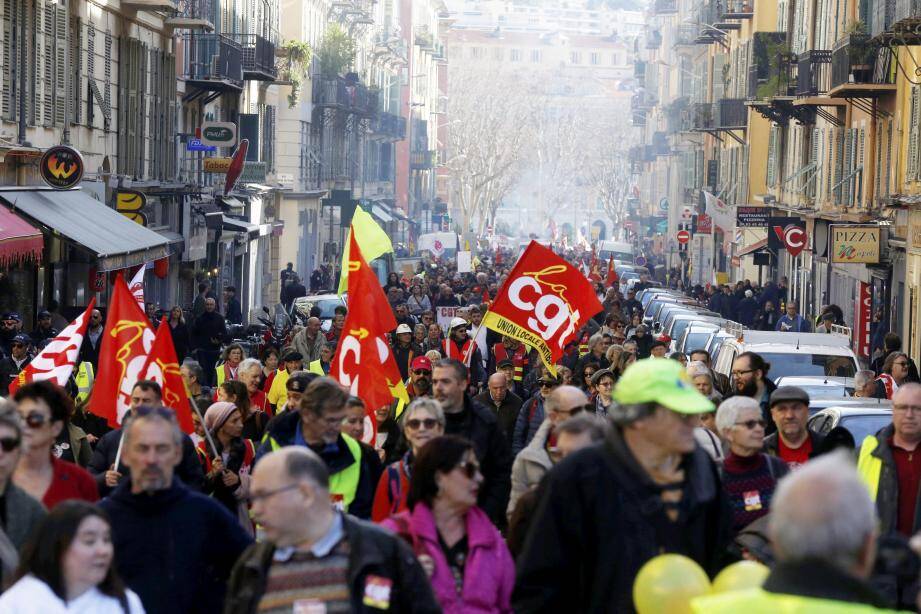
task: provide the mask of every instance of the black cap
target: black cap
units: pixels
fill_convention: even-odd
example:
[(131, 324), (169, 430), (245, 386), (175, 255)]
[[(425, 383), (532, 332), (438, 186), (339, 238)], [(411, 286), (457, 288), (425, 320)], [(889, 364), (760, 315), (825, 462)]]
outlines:
[(770, 408), (781, 402), (796, 401), (809, 405), (810, 399), (808, 393), (804, 390), (796, 386), (780, 386), (770, 396), (769, 402)]
[(22, 343), (28, 345), (32, 342), (29, 336), (25, 334), (17, 334), (12, 338), (12, 342), (18, 343)]
[(312, 373), (305, 371), (296, 371), (290, 375), (286, 383), (286, 390), (302, 393), (306, 390), (311, 381), (317, 377), (317, 374)]
[(668, 343), (662, 340), (658, 339), (655, 339), (650, 346), (650, 349), (658, 347), (666, 347), (666, 349), (669, 345)]
[(20, 322), (22, 321), (22, 316), (17, 312), (8, 312), (3, 315), (2, 320), (14, 320)]
[(40, 310), (37, 315), (37, 319), (50, 318), (51, 318), (51, 314), (49, 311), (45, 310)]

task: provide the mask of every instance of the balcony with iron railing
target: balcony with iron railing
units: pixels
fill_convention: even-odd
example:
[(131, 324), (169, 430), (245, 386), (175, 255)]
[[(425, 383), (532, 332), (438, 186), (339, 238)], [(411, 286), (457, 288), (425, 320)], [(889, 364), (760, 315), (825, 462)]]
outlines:
[(266, 81), (275, 81), (278, 75), (276, 67), (275, 44), (269, 40), (257, 34), (232, 34), (232, 38), (242, 46), (243, 75), (245, 80)]
[(438, 153), (437, 150), (424, 150), (420, 151), (412, 151), (410, 155), (410, 167), (414, 170), (428, 170), (434, 168), (438, 157)]
[(180, 0), (177, 5), (176, 11), (164, 20), (164, 24), (167, 29), (185, 29), (194, 30), (213, 31), (214, 27), (211, 20), (212, 12), (212, 3), (208, 0)]
[(427, 50), (434, 51), (435, 49), (435, 38), (429, 27), (424, 25), (415, 26), (413, 33), (414, 35), (413, 39), (415, 45)]
[(748, 121), (748, 112), (744, 99), (722, 99), (712, 103), (698, 103), (693, 106), (693, 125), (695, 129), (703, 131), (721, 131), (746, 129)]
[(378, 97), (377, 92), (360, 83), (354, 82), (341, 77), (330, 78), (326, 77), (321, 77), (314, 80), (312, 87), (312, 102), (316, 107), (325, 108), (335, 108), (346, 112), (364, 116), (373, 116), (378, 110)]
[(180, 43), (181, 56), (184, 60), (182, 78), (190, 85), (201, 90), (215, 91), (242, 90), (243, 84), (243, 50), (240, 44), (230, 37), (222, 34), (198, 32), (190, 32), (181, 36)]
[(395, 141), (406, 139), (406, 118), (391, 113), (383, 112), (372, 117), (370, 125), (370, 129), (372, 136), (385, 140)]
[(868, 21), (870, 37), (895, 45), (916, 45), (921, 44), (921, 28), (918, 27), (921, 22), (921, 0), (868, 0)]
[(795, 95), (799, 97), (811, 97), (825, 95), (831, 87), (831, 51), (825, 50), (811, 50), (799, 55), (797, 59), (797, 78)]
[(754, 11), (753, 12), (754, 0), (720, 0), (721, 20), (732, 19), (730, 20), (750, 19), (753, 17)]
[(864, 97), (871, 98), (894, 93), (896, 89), (894, 78), (895, 69), (890, 48), (864, 34), (850, 34), (841, 39), (835, 44), (831, 54), (831, 78), (829, 95), (835, 97)]
[(698, 27), (691, 24), (680, 24), (674, 31), (673, 46), (686, 46), (695, 44), (698, 37)]
[(654, 0), (652, 4), (652, 10), (655, 15), (665, 15), (674, 14), (678, 12), (677, 0)]
[(670, 104), (663, 108), (663, 112), (666, 122), (666, 133), (673, 134), (692, 130), (689, 102), (688, 97), (682, 97), (675, 100)]

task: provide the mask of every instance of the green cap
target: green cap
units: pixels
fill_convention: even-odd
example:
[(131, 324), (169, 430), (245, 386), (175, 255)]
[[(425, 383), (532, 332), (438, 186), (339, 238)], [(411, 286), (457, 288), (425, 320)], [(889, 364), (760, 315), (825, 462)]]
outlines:
[(636, 361), (625, 370), (613, 392), (613, 400), (620, 405), (632, 405), (646, 403), (656, 403), (680, 414), (698, 414), (714, 411), (715, 405), (696, 390), (682, 365), (676, 361), (668, 358), (657, 358), (653, 357)]

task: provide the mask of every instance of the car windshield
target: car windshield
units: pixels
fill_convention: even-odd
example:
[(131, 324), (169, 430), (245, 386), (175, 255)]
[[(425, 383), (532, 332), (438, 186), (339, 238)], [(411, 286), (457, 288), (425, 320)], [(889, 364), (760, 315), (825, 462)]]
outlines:
[(853, 359), (848, 356), (800, 353), (768, 353), (758, 352), (770, 364), (769, 375), (772, 379), (787, 376), (820, 376), (853, 377), (855, 373), (855, 365)]
[(862, 414), (842, 417), (839, 424), (851, 433), (854, 438), (858, 451), (863, 441), (868, 435), (872, 435), (876, 433), (881, 429), (891, 423), (892, 419), (891, 414)]
[(313, 304), (319, 307), (321, 313), (319, 317), (322, 319), (331, 319), (334, 315), (334, 311), (337, 306), (343, 305), (342, 301), (337, 298), (332, 298), (328, 299), (322, 299)]
[(670, 336), (673, 339), (680, 339), (684, 332), (690, 325), (695, 320), (689, 319), (680, 319), (674, 322)]
[(790, 382), (784, 382), (784, 385), (794, 385), (806, 391), (811, 399), (844, 397), (848, 397), (852, 395), (853, 391), (853, 387), (847, 387), (842, 384), (818, 385), (802, 385), (792, 381)]
[(693, 350), (702, 349), (705, 347), (707, 340), (712, 333), (712, 331), (693, 331), (688, 333), (686, 338), (685, 338), (683, 350), (685, 353), (690, 354)]

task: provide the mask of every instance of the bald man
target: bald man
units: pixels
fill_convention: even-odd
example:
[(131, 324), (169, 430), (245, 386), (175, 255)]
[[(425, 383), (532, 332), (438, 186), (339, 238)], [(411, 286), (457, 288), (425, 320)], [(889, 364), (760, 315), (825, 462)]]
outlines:
[(293, 338), (290, 347), (294, 349), (303, 356), (303, 365), (309, 365), (313, 362), (319, 360), (321, 356), (321, 350), (326, 344), (326, 337), (320, 332), (321, 326), (321, 322), (319, 318), (315, 317), (309, 317), (306, 322), (306, 326), (297, 332)]
[[(241, 556), (233, 570), (229, 584), (226, 611), (255, 612), (270, 606), (274, 610), (296, 611), (298, 602), (309, 602), (318, 606), (321, 611), (365, 611), (368, 599), (376, 600), (382, 610), (418, 613), (440, 612), (425, 572), (407, 544), (400, 538), (378, 527), (337, 511), (331, 503), (327, 465), (312, 451), (303, 447), (285, 447), (262, 458), (253, 471), (250, 493), (253, 517), (264, 530), (265, 540), (252, 546)], [(286, 583), (273, 582), (272, 578), (288, 578)]]
[(550, 451), (557, 447), (552, 434), (553, 427), (584, 410), (590, 401), (582, 390), (574, 386), (564, 385), (556, 388), (548, 395), (544, 402), (546, 417), (531, 441), (514, 459), (511, 477), (511, 492), (507, 513), (510, 517), (520, 496), (537, 485), (558, 459), (551, 456)]
[(523, 402), (522, 398), (509, 390), (507, 375), (503, 371), (498, 371), (489, 377), (487, 389), (475, 397), (476, 401), (480, 402), (484, 407), (488, 407), (496, 411), (500, 425), (507, 440), (511, 445), (515, 422)]

